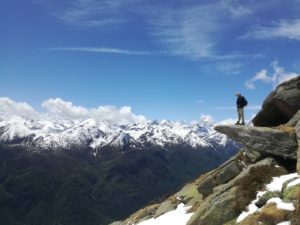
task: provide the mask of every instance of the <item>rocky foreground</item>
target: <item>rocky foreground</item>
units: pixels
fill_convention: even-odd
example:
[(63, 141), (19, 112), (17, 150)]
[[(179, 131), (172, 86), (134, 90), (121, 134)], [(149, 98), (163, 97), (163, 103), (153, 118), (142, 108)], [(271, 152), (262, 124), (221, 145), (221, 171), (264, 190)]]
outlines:
[[(171, 196), (161, 203), (152, 205), (140, 210), (124, 221), (114, 223), (114, 225), (153, 224), (159, 224), (160, 218), (176, 210), (184, 205), (186, 209), (185, 215), (190, 215), (183, 224), (192, 225), (252, 225), (256, 224), (269, 225), (276, 225), (282, 223), (296, 225), (300, 225), (300, 181), (299, 177), (300, 169), (300, 75), (278, 86), (267, 98), (263, 104), (262, 109), (253, 120), (254, 126), (218, 126), (214, 129), (226, 135), (243, 146), (238, 154), (216, 169), (198, 178), (192, 183), (188, 184), (175, 194)], [(171, 225), (175, 222), (166, 222)], [(152, 223), (148, 221), (157, 221)]]

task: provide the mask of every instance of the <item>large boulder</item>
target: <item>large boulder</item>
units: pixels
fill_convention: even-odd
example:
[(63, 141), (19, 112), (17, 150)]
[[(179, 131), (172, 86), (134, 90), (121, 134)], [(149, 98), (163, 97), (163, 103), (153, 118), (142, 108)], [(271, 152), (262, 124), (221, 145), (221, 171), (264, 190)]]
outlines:
[(278, 86), (275, 91), (271, 92), (269, 96), (265, 100), (262, 106), (261, 110), (255, 117), (252, 121), (255, 126), (275, 126), (287, 123), (300, 108), (300, 75), (297, 77), (283, 83)]
[(298, 157), (297, 164), (297, 170), (299, 174), (300, 172), (300, 122), (299, 120), (296, 126), (296, 131), (298, 144), (297, 159)]
[(216, 131), (226, 134), (230, 138), (244, 145), (246, 149), (247, 149), (259, 152), (265, 155), (273, 155), (283, 157), (281, 158), (297, 159), (297, 151), (298, 147), (296, 135), (294, 132), (287, 132), (284, 130), (265, 127), (238, 126), (233, 125), (220, 125), (215, 127)]

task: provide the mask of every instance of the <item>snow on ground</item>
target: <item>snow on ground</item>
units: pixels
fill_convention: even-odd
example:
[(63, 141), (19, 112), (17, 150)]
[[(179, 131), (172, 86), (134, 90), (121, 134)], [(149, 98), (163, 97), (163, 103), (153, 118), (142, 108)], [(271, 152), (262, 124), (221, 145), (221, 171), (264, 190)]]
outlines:
[(192, 217), (193, 213), (187, 213), (191, 206), (187, 207), (186, 207), (183, 203), (179, 204), (175, 210), (168, 212), (156, 218), (152, 218), (150, 219), (137, 224), (135, 225), (166, 225), (170, 224), (175, 225), (186, 225), (190, 218)]
[(288, 184), (288, 187), (290, 187), (300, 184), (300, 178), (297, 179), (293, 181)]
[(253, 201), (248, 205), (248, 208), (247, 206), (248, 211), (243, 211), (240, 215), (237, 220), (237, 223), (239, 223), (243, 220), (248, 216), (258, 211), (260, 209), (254, 204), (259, 200), (257, 199)]
[(278, 225), (291, 225), (291, 222), (289, 221), (285, 221), (283, 222), (276, 224)]
[(274, 177), (272, 182), (271, 183), (266, 186), (268, 187), (266, 187), (268, 191), (274, 192), (279, 191), (279, 193), (282, 189), (282, 187), (285, 182), (294, 178), (298, 178), (300, 176), (296, 173), (292, 173), (292, 174), (285, 175), (278, 177)]
[[(243, 211), (240, 215), (237, 220), (237, 224), (243, 220), (248, 216), (258, 211), (260, 211), (260, 208), (259, 208), (255, 205), (259, 200), (267, 191), (274, 192), (281, 192), (283, 187), (284, 183), (295, 178), (299, 178), (294, 181), (290, 182), (288, 185), (288, 187), (299, 184), (300, 182), (300, 178), (299, 174), (295, 173), (291, 173), (293, 174), (284, 175), (279, 177), (273, 177), (273, 179), (271, 183), (266, 185), (266, 191), (261, 191), (257, 193), (256, 199), (251, 202), (247, 207), (247, 211)], [(291, 203), (285, 203), (279, 198), (272, 198), (266, 203), (276, 203), (276, 207), (280, 209), (292, 211), (295, 209), (293, 204)], [(290, 225), (288, 223), (288, 222), (286, 224), (284, 223), (279, 225)]]
[(280, 209), (284, 210), (293, 211), (295, 210), (295, 208), (293, 204), (294, 203), (286, 203), (282, 201), (283, 200), (277, 197), (276, 198), (272, 198), (267, 201), (267, 205), (269, 203), (275, 203), (277, 208)]

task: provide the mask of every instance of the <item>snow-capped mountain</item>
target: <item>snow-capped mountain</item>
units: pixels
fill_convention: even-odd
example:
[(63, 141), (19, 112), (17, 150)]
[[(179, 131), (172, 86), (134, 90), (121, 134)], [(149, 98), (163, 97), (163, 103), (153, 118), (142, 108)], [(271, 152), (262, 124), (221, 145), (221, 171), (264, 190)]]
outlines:
[(225, 146), (228, 141), (226, 136), (216, 132), (213, 128), (215, 124), (210, 117), (202, 117), (200, 121), (192, 123), (180, 122), (172, 122), (167, 120), (146, 122), (126, 125), (117, 125), (109, 123), (105, 121), (99, 121), (94, 119), (74, 120), (48, 117), (46, 118), (33, 118), (16, 116), (6, 117), (0, 118), (0, 142), (5, 143), (20, 144), (40, 148), (62, 148), (76, 145), (81, 146), (89, 146), (95, 149), (101, 148), (106, 146), (119, 147), (129, 146), (139, 148), (153, 145), (162, 147), (179, 144), (187, 145), (194, 148), (203, 147)]

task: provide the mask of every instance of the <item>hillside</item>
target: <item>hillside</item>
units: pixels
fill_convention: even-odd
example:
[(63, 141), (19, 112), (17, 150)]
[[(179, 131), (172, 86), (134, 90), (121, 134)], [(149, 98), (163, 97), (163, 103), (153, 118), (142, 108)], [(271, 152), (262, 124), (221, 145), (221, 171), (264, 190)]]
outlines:
[(269, 225), (300, 225), (300, 157), (300, 75), (278, 86), (266, 99), (263, 104), (262, 109), (253, 120), (254, 126), (218, 125), (215, 129), (243, 145), (238, 154), (219, 167), (201, 176), (185, 186), (178, 192), (170, 196), (163, 202), (151, 205), (136, 212), (124, 221), (112, 223), (115, 225), (162, 225), (167, 224), (186, 225), (252, 225), (256, 224)]

